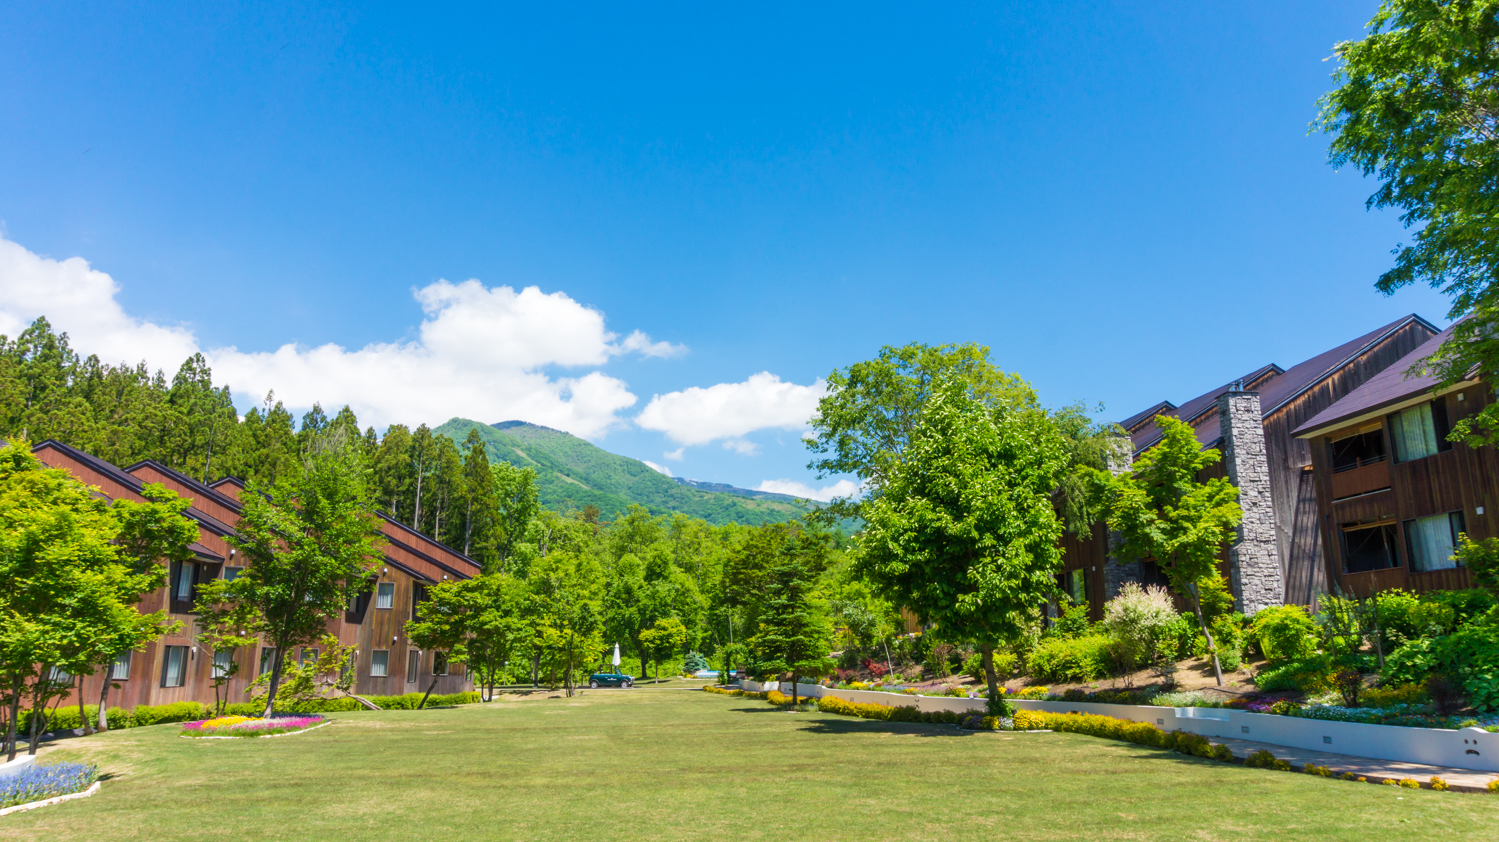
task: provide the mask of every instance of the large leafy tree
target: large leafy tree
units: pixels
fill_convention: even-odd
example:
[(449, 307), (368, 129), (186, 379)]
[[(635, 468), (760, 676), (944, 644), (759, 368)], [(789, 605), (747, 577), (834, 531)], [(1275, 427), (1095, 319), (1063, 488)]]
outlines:
[(1058, 542), (1063, 530), (1051, 497), (1067, 465), (1068, 449), (1051, 418), (1033, 399), (986, 403), (960, 380), (946, 380), (935, 386), (910, 434), (902, 458), (884, 467), (884, 493), (862, 508), (868, 527), (858, 539), (858, 565), (892, 602), (908, 607), (925, 621), (934, 622), (951, 638), (973, 640), (981, 651), (990, 694), (998, 695), (992, 654), (996, 646), (1013, 641), (1039, 619), (1041, 608), (1056, 592), (1055, 575), (1062, 562)]
[(1154, 419), (1162, 432), (1162, 440), (1136, 460), (1131, 471), (1117, 476), (1102, 471), (1095, 474), (1106, 500), (1109, 527), (1120, 532), (1122, 553), (1138, 558), (1153, 560), (1167, 576), (1174, 590), (1189, 602), (1210, 650), (1218, 686), (1224, 683), (1214, 640), (1203, 612), (1201, 584), (1217, 576), (1218, 553), (1233, 539), (1242, 516), (1237, 489), (1227, 478), (1197, 479), (1202, 470), (1218, 462), (1222, 455), (1215, 449), (1202, 450), (1191, 425), (1164, 414)]
[[(163, 612), (143, 615), (134, 606), (141, 596), (162, 584), (162, 567), (132, 554), (160, 552), (169, 558), (179, 551), (182, 532), (176, 523), (159, 523), (174, 514), (168, 502), (138, 504), (116, 510), (64, 470), (47, 467), (34, 457), (22, 441), (0, 447), (0, 674), (8, 701), (6, 743), (10, 760), (16, 753), (16, 726), (22, 699), (29, 688), (33, 709), (32, 754), (46, 701), (66, 691), (68, 683), (56, 680), (59, 673), (82, 675), (117, 645), (139, 646), (172, 628)], [(171, 494), (156, 486), (164, 501)]]
[(832, 626), (825, 601), (817, 591), (818, 579), (828, 566), (829, 542), (825, 536), (798, 529), (778, 534), (783, 539), (776, 558), (764, 579), (765, 591), (757, 628), (750, 644), (759, 668), (766, 673), (791, 673), (794, 703), (800, 700), (796, 686), (800, 676), (824, 674), (833, 666), (828, 657), (832, 635)]
[(235, 612), (238, 627), (259, 635), (275, 649), (264, 713), (271, 715), (287, 652), (293, 646), (319, 640), (329, 619), (341, 614), (381, 557), (384, 541), (368, 488), (368, 471), (358, 440), (350, 438), (337, 427), (310, 441), (299, 471), (272, 486), (252, 486), (243, 497), (244, 506), (235, 537), (230, 539), (248, 563), (243, 573), (232, 581), (216, 580), (201, 589), (200, 599), (212, 612)]
[[(1499, 210), (1499, 0), (1383, 0), (1364, 39), (1335, 45), (1337, 88), (1321, 98), (1318, 127), (1331, 134), (1330, 159), (1335, 166), (1350, 165), (1380, 182), (1367, 204), (1371, 207), (1400, 209), (1402, 222), (1414, 229), (1410, 242), (1395, 248), (1395, 265), (1380, 277), (1375, 286), (1387, 295), (1408, 284), (1426, 283), (1452, 296), (1451, 318), (1464, 318), (1438, 352), (1423, 365), (1441, 378), (1441, 386), (1456, 384), (1476, 370), (1490, 378), (1499, 372)], [(1474, 443), (1499, 443), (1499, 403), (1455, 425), (1453, 436)]]

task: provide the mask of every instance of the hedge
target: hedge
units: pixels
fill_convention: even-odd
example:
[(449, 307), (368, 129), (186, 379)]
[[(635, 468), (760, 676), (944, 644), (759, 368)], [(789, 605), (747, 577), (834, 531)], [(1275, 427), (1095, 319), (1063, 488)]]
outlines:
[[(178, 702), (157, 706), (139, 706), (128, 712), (118, 707), (107, 708), (106, 716), (110, 730), (205, 719), (214, 715), (214, 707), (197, 702)], [(319, 713), (366, 710), (356, 699), (344, 698), (326, 699), (275, 706), (276, 713)], [(75, 704), (55, 709), (48, 718), (47, 729), (51, 731), (76, 729), (80, 727), (78, 709)], [(416, 708), (423, 696), (419, 692), (397, 696), (370, 696), (366, 698), (384, 710), (407, 710)], [(426, 700), (429, 707), (479, 703), (480, 695), (476, 692), (442, 695), (433, 695)], [(224, 715), (259, 717), (265, 708), (262, 703), (244, 702), (225, 705)], [(29, 735), (31, 711), (22, 710), (18, 722), (18, 735)], [(97, 722), (97, 706), (87, 705), (84, 710), (91, 726)]]

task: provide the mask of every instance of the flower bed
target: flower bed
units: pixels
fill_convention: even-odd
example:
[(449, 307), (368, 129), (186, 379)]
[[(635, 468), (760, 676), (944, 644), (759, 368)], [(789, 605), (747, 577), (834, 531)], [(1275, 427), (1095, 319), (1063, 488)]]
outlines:
[(84, 791), (98, 780), (98, 766), (75, 763), (59, 763), (33, 766), (18, 774), (0, 780), (0, 809), (21, 805)]
[(325, 717), (314, 715), (300, 716), (276, 717), (265, 719), (240, 716), (228, 716), (187, 723), (180, 734), (189, 737), (259, 737), (290, 733), (309, 729), (328, 722)]

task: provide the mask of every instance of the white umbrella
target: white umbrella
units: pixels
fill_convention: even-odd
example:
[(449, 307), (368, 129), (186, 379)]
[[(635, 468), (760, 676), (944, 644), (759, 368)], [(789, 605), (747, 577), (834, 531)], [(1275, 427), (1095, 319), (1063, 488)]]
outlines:
[(621, 662), (619, 647), (618, 643), (615, 643), (612, 661), (613, 666), (617, 669)]

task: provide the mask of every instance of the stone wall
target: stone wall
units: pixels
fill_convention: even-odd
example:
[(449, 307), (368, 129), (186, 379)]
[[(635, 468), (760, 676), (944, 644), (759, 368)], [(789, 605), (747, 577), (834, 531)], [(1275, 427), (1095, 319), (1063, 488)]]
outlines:
[(1275, 510), (1272, 495), (1259, 396), (1256, 392), (1230, 390), (1219, 397), (1217, 403), (1225, 465), (1229, 479), (1239, 490), (1243, 519), (1230, 552), (1230, 582), (1236, 609), (1248, 615), (1268, 606), (1281, 604), (1285, 595), (1278, 549)]

